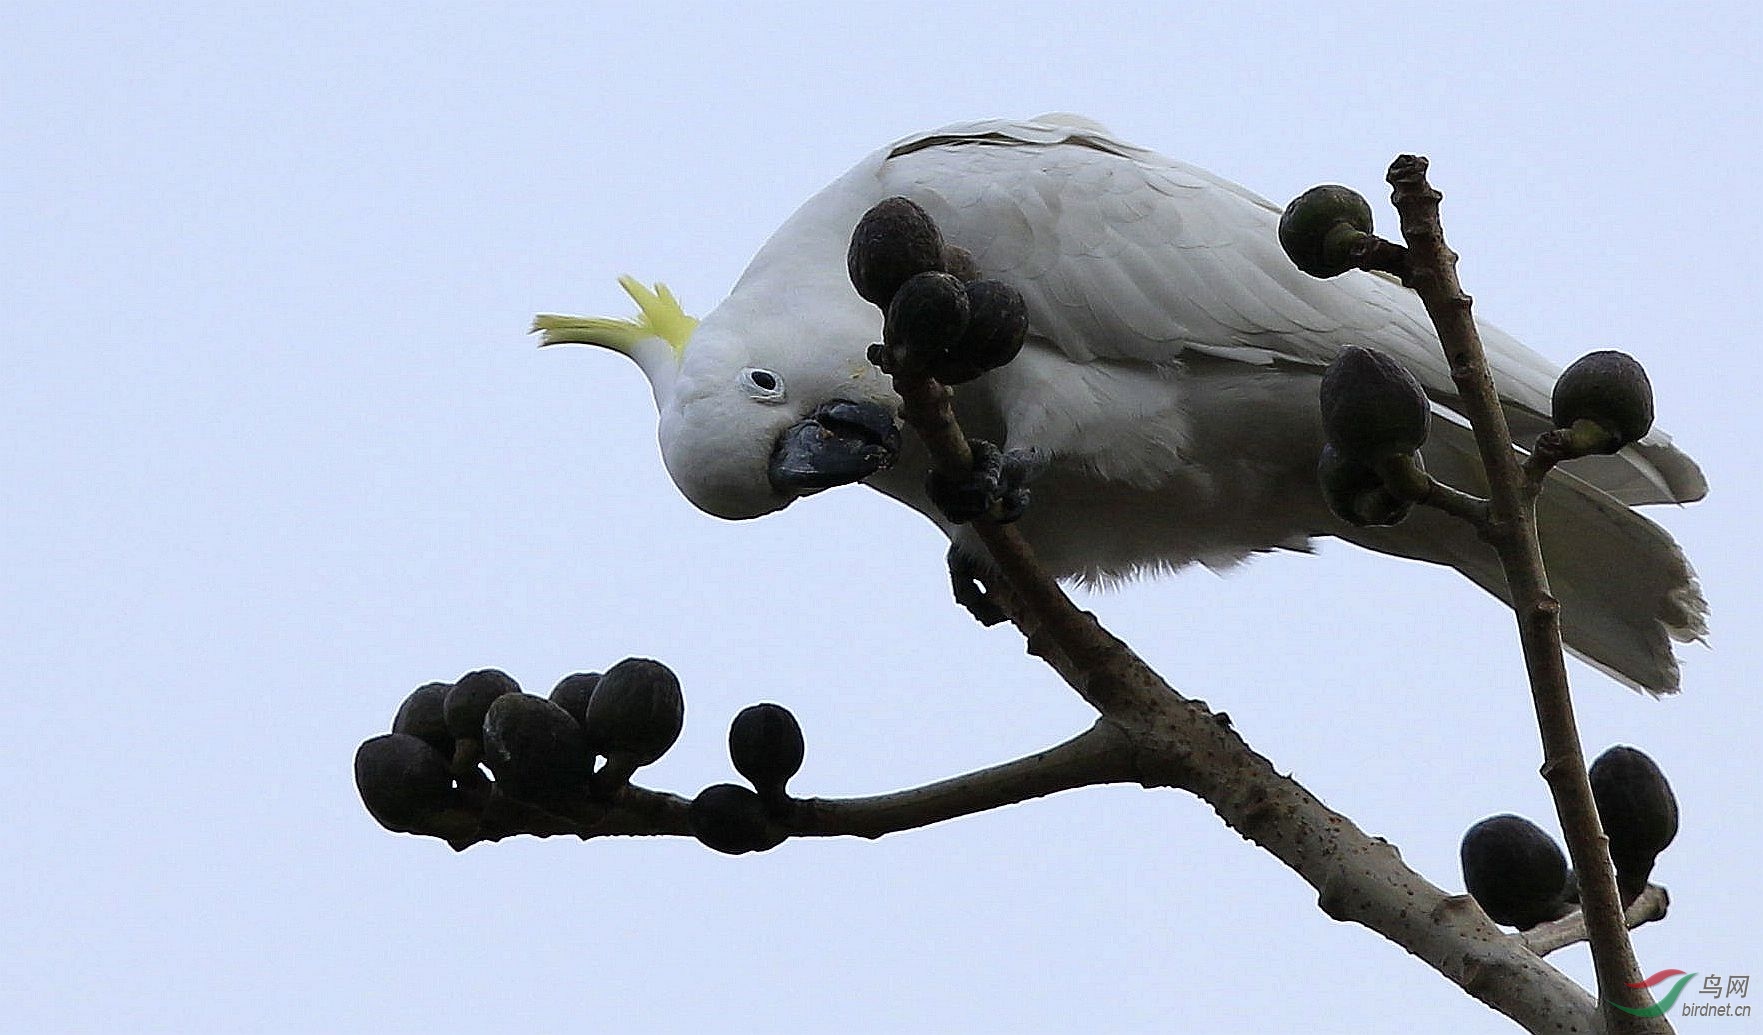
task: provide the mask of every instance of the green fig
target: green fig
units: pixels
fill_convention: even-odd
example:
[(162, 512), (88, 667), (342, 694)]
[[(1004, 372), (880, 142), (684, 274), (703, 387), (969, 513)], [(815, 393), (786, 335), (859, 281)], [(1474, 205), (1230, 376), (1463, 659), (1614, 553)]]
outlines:
[(1362, 236), (1373, 232), (1372, 209), (1363, 197), (1349, 188), (1337, 185), (1322, 185), (1310, 189), (1291, 202), (1282, 214), (1278, 230), (1280, 244), (1294, 264), (1304, 272), (1318, 278), (1327, 279), (1356, 268), (1350, 247)]

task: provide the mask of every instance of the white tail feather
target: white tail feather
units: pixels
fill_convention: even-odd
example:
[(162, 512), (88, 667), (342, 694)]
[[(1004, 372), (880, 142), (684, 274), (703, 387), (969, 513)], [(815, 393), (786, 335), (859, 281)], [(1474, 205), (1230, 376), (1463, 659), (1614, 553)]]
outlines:
[[(1553, 473), (1538, 501), (1538, 528), (1553, 594), (1561, 602), (1563, 637), (1570, 651), (1633, 688), (1659, 696), (1680, 690), (1679, 668), (1671, 643), (1701, 641), (1707, 634), (1707, 607), (1695, 574), (1680, 548), (1663, 528), (1572, 473), (1569, 469)], [(1510, 600), (1496, 554), (1464, 522), (1419, 507), (1407, 521), (1393, 528), (1338, 530), (1341, 537), (1371, 549), (1450, 565), (1501, 599)], [(1476, 466), (1473, 440), (1468, 429), (1439, 420), (1424, 454), (1429, 471), (1446, 482), (1465, 486)]]

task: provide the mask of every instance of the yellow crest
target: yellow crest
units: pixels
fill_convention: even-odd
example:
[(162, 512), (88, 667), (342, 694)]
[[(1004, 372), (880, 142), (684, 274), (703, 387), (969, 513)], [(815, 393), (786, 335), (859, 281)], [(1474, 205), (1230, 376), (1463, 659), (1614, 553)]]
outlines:
[(639, 313), (635, 319), (580, 317), (545, 314), (536, 316), (532, 330), (543, 334), (541, 345), (572, 344), (588, 344), (604, 346), (631, 356), (638, 342), (658, 338), (666, 341), (677, 355), (682, 353), (699, 321), (684, 312), (674, 295), (664, 284), (658, 283), (651, 290), (629, 275), (619, 277), (619, 283), (638, 305)]

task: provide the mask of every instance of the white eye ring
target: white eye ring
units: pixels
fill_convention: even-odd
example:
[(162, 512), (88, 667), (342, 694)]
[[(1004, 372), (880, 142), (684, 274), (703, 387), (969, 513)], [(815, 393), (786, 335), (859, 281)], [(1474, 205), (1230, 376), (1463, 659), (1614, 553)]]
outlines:
[(758, 368), (747, 368), (740, 371), (739, 378), (742, 387), (750, 397), (756, 401), (766, 403), (777, 403), (783, 401), (785, 394), (782, 378), (772, 371)]

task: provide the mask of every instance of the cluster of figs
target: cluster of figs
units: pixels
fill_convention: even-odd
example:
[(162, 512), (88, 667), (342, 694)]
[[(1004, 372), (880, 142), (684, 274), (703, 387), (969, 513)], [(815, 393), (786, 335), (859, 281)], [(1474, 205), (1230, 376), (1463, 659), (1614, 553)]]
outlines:
[[(630, 657), (604, 671), (566, 675), (546, 697), (525, 693), (510, 675), (493, 668), (469, 672), (452, 683), (434, 682), (418, 687), (400, 705), (389, 733), (370, 738), (358, 748), (354, 768), (358, 792), (372, 817), (390, 831), (442, 837), (455, 843), (472, 841), (491, 794), (566, 816), (582, 805), (615, 806), (637, 770), (660, 759), (679, 739), (686, 709), (678, 678), (664, 663)], [(781, 843), (793, 804), (785, 788), (804, 760), (804, 739), (794, 715), (778, 704), (757, 704), (741, 711), (730, 726), (729, 747), (734, 766), (752, 785), (719, 784), (703, 790), (689, 809), (693, 833), (708, 847), (733, 854), (766, 849)]]
[(935, 222), (920, 205), (904, 197), (890, 197), (870, 208), (855, 227), (847, 254), (847, 271), (858, 294), (885, 312), (883, 343), (872, 347), (869, 358), (887, 374), (927, 375), (948, 386), (965, 383), (1016, 358), (1026, 339), (1028, 319), (1025, 301), (1015, 288), (1001, 281), (980, 278), (965, 250), (946, 243)]
[[(1326, 442), (1317, 473), (1332, 512), (1343, 520), (1360, 527), (1394, 525), (1410, 514), (1413, 495), (1398, 488), (1424, 472), (1418, 452), (1427, 438), (1432, 410), (1422, 385), (1400, 362), (1372, 348), (1348, 347), (1325, 370), (1320, 392)], [(1613, 453), (1647, 435), (1654, 418), (1653, 392), (1643, 366), (1625, 353), (1604, 349), (1584, 355), (1560, 374), (1551, 394), (1551, 420), (1556, 428), (1568, 432), (1582, 453)], [(1303, 193), (1283, 211), (1278, 237), (1288, 256), (1301, 271), (1324, 280), (1356, 268), (1365, 241), (1373, 240), (1371, 209), (1362, 196), (1346, 187), (1325, 184)]]
[[(1470, 828), (1461, 843), (1460, 858), (1466, 889), (1493, 921), (1523, 930), (1567, 916), (1578, 903), (1578, 883), (1555, 839), (1531, 821), (1511, 813), (1486, 818)], [(1607, 837), (1623, 905), (1629, 905), (1645, 890), (1658, 855), (1673, 841), (1678, 829), (1678, 805), (1668, 782), (1654, 760), (1636, 748), (1616, 745), (1602, 754), (1590, 768), (1590, 780), (1601, 823)]]

